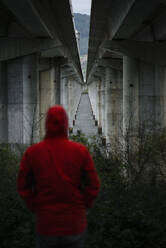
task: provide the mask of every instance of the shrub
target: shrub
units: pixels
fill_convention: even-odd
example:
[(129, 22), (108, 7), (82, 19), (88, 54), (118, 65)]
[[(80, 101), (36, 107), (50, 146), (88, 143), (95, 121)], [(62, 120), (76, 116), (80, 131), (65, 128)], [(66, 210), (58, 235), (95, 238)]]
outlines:
[(1, 177), (0, 184), (0, 225), (0, 233), (1, 247), (4, 248), (14, 247), (19, 248), (28, 248), (33, 246), (34, 241), (32, 233), (33, 233), (33, 219), (31, 214), (26, 207), (22, 201), (19, 197), (16, 190), (16, 183), (18, 168), (20, 157), (11, 152), (10, 147), (6, 145), (0, 145), (0, 173)]
[[(166, 189), (165, 171), (166, 151), (166, 131), (163, 129), (156, 133), (145, 135), (139, 138), (136, 149), (124, 149), (120, 144), (110, 147), (103, 146), (100, 138), (92, 139), (90, 144), (88, 138), (82, 134), (78, 136), (74, 135), (71, 138), (86, 145), (92, 154), (96, 166), (101, 180), (101, 188), (99, 196), (92, 209), (88, 211), (89, 233), (87, 248), (93, 247), (96, 248), (102, 247), (107, 248), (142, 248), (146, 247), (157, 248), (166, 248)], [(1, 178), (0, 185), (1, 189), (0, 194), (0, 228), (1, 248), (7, 248), (11, 247), (22, 248), (34, 247), (34, 219), (16, 192), (16, 181), (19, 162), (21, 158), (13, 154), (8, 146), (0, 146), (0, 168)]]
[(166, 238), (165, 234), (166, 230), (166, 186), (165, 169), (166, 139), (166, 133), (164, 129), (159, 132), (142, 137), (139, 138), (143, 140), (139, 141), (135, 149), (130, 148), (129, 150), (119, 150), (121, 146), (116, 144), (113, 149), (102, 147), (100, 143), (97, 147), (94, 143), (95, 148), (93, 154), (94, 160), (100, 176), (102, 185), (99, 197), (96, 202), (93, 209), (88, 213), (89, 225), (89, 238), (87, 247), (129, 248), (136, 247), (140, 248), (145, 247), (158, 248), (162, 248), (166, 247)]

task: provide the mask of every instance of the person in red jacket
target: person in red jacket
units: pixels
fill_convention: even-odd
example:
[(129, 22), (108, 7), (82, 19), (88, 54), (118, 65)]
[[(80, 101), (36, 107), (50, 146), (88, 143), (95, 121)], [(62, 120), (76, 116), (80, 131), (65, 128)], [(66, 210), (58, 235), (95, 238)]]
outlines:
[(62, 106), (57, 105), (50, 108), (48, 111), (46, 119), (46, 135), (43, 141), (40, 142), (29, 147), (25, 152), (22, 159), (19, 170), (17, 188), (19, 194), (33, 213), (35, 213), (36, 217), (37, 243), (37, 248), (70, 247), (74, 248), (83, 247), (84, 243), (87, 226), (86, 211), (87, 208), (91, 208), (93, 203), (99, 192), (100, 182), (92, 159), (87, 148), (83, 145), (72, 141), (68, 139), (68, 118), (66, 112)]

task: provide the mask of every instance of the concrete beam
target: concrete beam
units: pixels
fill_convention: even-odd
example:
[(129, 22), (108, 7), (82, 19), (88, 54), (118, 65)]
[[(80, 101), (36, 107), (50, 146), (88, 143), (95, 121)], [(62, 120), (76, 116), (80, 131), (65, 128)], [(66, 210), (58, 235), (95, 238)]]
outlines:
[(39, 140), (39, 95), (38, 72), (38, 54), (33, 54), (19, 59), (13, 60), (7, 62), (7, 72), (8, 94), (8, 143), (30, 144)]
[(161, 7), (161, 5), (163, 1), (159, 0), (143, 1), (145, 0), (123, 1), (119, 0), (113, 2), (112, 10), (111, 15), (109, 26), (110, 33), (109, 39), (128, 39), (135, 36), (140, 30), (141, 29), (150, 24), (151, 26), (151, 24), (161, 11), (163, 8), (163, 4)]
[(106, 41), (102, 44), (102, 48), (106, 50), (113, 51), (116, 53), (123, 55), (129, 56), (133, 58), (139, 59), (151, 64), (158, 64), (162, 66), (165, 66), (166, 64), (166, 55), (165, 57), (166, 51), (166, 42), (150, 42), (132, 41), (125, 40), (123, 41)]
[(52, 38), (52, 39), (56, 37), (55, 28), (53, 24), (52, 24), (50, 20), (51, 16), (52, 16), (48, 7), (48, 4), (46, 4), (46, 1), (42, 1), (22, 0), (14, 0), (16, 1), (10, 0), (2, 0), (6, 7), (8, 7), (11, 12), (16, 16), (21, 24), (31, 33), (33, 37), (45, 37)]
[(41, 39), (24, 39), (16, 38), (0, 38), (0, 61), (2, 61), (11, 59), (27, 55), (34, 53), (39, 52), (53, 48), (55, 48), (57, 49), (62, 46), (61, 42), (59, 40)]
[(116, 34), (120, 28), (123, 23), (125, 19), (128, 15), (133, 6), (136, 1), (137, 0), (125, 0), (123, 1), (121, 0), (111, 1), (110, 13), (110, 17), (108, 22), (109, 28), (109, 39), (113, 39)]
[[(55, 69), (53, 66), (53, 64), (51, 60), (50, 66), (39, 72), (39, 91), (40, 103), (39, 101), (40, 107), (40, 137), (42, 140), (45, 134), (45, 119), (47, 111), (49, 107), (55, 104)], [(43, 59), (42, 62), (44, 62)]]
[[(28, 35), (33, 38), (48, 38), (55, 39), (61, 41), (60, 47), (53, 46), (49, 46), (45, 48), (41, 48), (39, 43), (39, 49), (34, 48), (34, 44), (30, 45), (33, 49), (30, 50), (30, 54), (38, 51), (42, 51), (42, 57), (57, 57), (62, 56), (70, 58), (72, 63), (80, 77), (80, 81), (83, 81), (83, 78), (81, 69), (77, 43), (74, 28), (73, 17), (71, 11), (70, 4), (68, 0), (64, 0), (60, 2), (54, 1), (27, 0), (2, 0), (7, 9), (12, 13), (16, 20), (16, 23), (20, 23)], [(29, 49), (27, 54), (23, 49), (23, 52), (13, 56), (8, 56), (7, 60), (8, 59), (26, 55), (29, 54)], [(19, 49), (23, 46), (22, 42), (21, 44), (16, 44), (15, 47), (12, 52), (15, 53), (14, 51)], [(11, 48), (11, 44), (8, 44), (7, 47)], [(15, 43), (13, 40), (8, 43)], [(27, 41), (24, 42), (27, 44)]]
[(97, 66), (109, 67), (113, 69), (119, 70), (122, 71), (123, 67), (123, 63), (122, 59), (115, 59), (111, 58), (109, 59), (99, 59), (97, 63), (99, 65)]

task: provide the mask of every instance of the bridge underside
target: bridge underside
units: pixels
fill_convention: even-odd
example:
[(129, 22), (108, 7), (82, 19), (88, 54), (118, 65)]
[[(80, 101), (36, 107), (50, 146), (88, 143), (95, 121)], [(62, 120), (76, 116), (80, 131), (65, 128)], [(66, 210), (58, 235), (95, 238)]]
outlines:
[(166, 30), (165, 26), (166, 20), (166, 5), (165, 1), (155, 0), (150, 1), (136, 0), (129, 0), (123, 1), (121, 0), (113, 1), (106, 0), (104, 3), (99, 0), (92, 0), (92, 7), (89, 46), (88, 58), (87, 79), (90, 97), (95, 117), (99, 124), (99, 129), (107, 139), (108, 143), (114, 138), (120, 138), (126, 134), (126, 130), (130, 130), (131, 135), (135, 135), (140, 127), (144, 125), (152, 129), (162, 128), (166, 126)]
[(75, 35), (75, 28), (70, 3), (68, 0), (61, 1), (43, 0), (44, 1), (22, 0), (0, 0), (0, 14), (1, 12), (0, 23), (0, 143), (29, 144), (38, 141), (43, 137), (45, 132), (44, 128), (45, 116), (47, 110), (51, 105), (58, 104), (62, 104), (66, 109), (69, 115), (70, 126), (72, 127), (73, 121), (82, 90), (83, 81), (78, 48), (78, 42)]

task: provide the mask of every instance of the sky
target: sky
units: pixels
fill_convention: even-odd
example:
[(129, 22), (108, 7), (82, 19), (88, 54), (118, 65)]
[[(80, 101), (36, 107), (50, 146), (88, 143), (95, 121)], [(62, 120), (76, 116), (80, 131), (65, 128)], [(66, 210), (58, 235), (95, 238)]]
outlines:
[(90, 15), (91, 4), (91, 0), (72, 0), (73, 12), (76, 13), (86, 14)]

